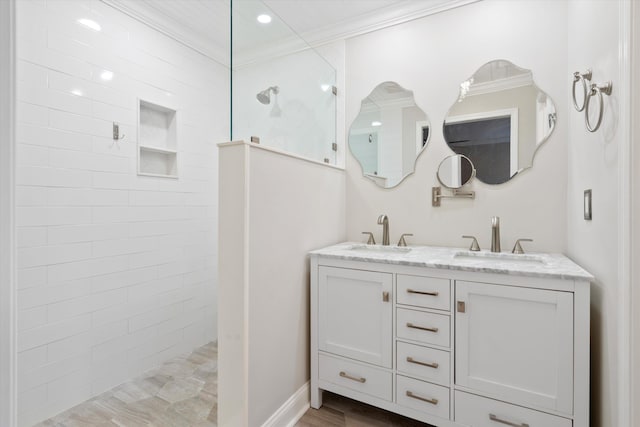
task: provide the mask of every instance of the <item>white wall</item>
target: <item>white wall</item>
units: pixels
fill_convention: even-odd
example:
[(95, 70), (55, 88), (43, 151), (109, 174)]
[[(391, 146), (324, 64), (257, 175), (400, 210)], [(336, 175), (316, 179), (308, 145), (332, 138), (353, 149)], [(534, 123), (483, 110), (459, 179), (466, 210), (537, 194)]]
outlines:
[[(567, 76), (578, 70), (593, 69), (593, 82), (602, 83), (610, 79), (613, 83), (613, 95), (605, 98), (605, 113), (601, 129), (595, 133), (590, 133), (586, 130), (583, 114), (572, 110), (568, 112), (569, 136), (568, 140), (569, 154), (567, 207), (568, 255), (594, 275), (597, 279), (592, 285), (592, 332), (591, 336), (592, 344), (592, 425), (601, 427), (625, 425), (618, 417), (618, 404), (623, 397), (618, 394), (618, 356), (621, 325), (616, 320), (621, 307), (619, 297), (621, 290), (618, 261), (620, 256), (618, 229), (620, 222), (619, 200), (622, 195), (619, 178), (624, 130), (620, 128), (622, 117), (621, 93), (626, 90), (622, 85), (620, 77), (622, 71), (620, 63), (619, 17), (621, 2), (601, 1), (570, 1), (568, 18), (569, 44)], [(593, 191), (593, 221), (583, 221), (583, 192), (586, 188)], [(570, 97), (570, 86), (566, 92)]]
[[(216, 338), (215, 270), (217, 249), (217, 149), (214, 143), (228, 138), (228, 70), (180, 44), (96, 0), (18, 1), (18, 149), (17, 166), (19, 410), (20, 425), (29, 425), (114, 386), (170, 358)], [(137, 97), (178, 109), (179, 180), (136, 176)], [(111, 138), (111, 122), (118, 121), (126, 138), (116, 144)], [(90, 18), (103, 26), (99, 33), (75, 22), (80, 18)], [(104, 69), (114, 72), (113, 81), (103, 81), (100, 76)]]
[[(414, 92), (416, 103), (427, 113), (433, 129), (430, 141), (417, 162), (416, 172), (396, 188), (384, 191), (362, 176), (360, 166), (351, 154), (347, 154), (347, 231), (350, 240), (362, 241), (361, 231), (374, 231), (378, 238), (382, 232), (375, 222), (378, 215), (384, 213), (390, 217), (391, 240), (396, 243), (401, 233), (415, 233), (410, 243), (461, 247), (468, 244), (459, 237), (464, 233), (477, 236), (482, 247), (487, 248), (490, 242), (490, 217), (496, 215), (501, 217), (503, 249), (510, 249), (517, 238), (528, 237), (536, 240), (527, 246), (527, 250), (561, 252), (566, 251), (566, 237), (567, 93), (567, 2), (528, 0), (519, 1), (487, 0), (347, 40), (346, 83), (348, 94), (346, 105), (346, 123), (351, 123), (358, 113), (361, 101), (379, 82), (391, 80)], [(432, 208), (430, 200), (431, 187), (437, 185), (436, 170), (441, 160), (452, 153), (444, 141), (440, 127), (448, 110), (458, 97), (459, 85), (485, 63), (495, 59), (507, 59), (519, 66), (532, 70), (535, 83), (554, 100), (558, 113), (558, 125), (550, 139), (537, 151), (533, 167), (507, 183), (495, 186), (485, 185), (476, 180), (471, 187), (476, 193), (476, 200), (443, 200), (441, 208)]]
[(309, 377), (309, 251), (345, 240), (345, 171), (328, 166), (294, 158), (262, 147), (240, 143), (221, 145), (220, 208), (220, 245), (231, 249), (234, 255), (220, 254), (220, 294), (225, 303), (220, 306), (219, 392), (219, 426), (260, 426), (306, 383)]

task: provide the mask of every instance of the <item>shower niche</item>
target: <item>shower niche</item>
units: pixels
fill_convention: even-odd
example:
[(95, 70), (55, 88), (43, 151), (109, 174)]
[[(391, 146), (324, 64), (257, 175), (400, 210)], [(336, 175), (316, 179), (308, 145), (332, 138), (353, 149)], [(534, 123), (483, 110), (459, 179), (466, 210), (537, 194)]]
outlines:
[(177, 111), (173, 109), (140, 99), (138, 99), (138, 175), (171, 178), (178, 178), (177, 151)]

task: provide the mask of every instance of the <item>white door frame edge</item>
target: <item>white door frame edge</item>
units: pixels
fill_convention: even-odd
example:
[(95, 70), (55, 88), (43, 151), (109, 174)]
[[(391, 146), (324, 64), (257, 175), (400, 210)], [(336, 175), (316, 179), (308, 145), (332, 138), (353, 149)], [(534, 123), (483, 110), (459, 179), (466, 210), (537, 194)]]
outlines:
[(16, 320), (15, 249), (14, 179), (15, 157), (15, 42), (15, 14), (16, 0), (1, 0), (0, 5), (0, 95), (0, 157), (0, 328), (0, 425), (10, 427), (17, 426), (17, 371)]

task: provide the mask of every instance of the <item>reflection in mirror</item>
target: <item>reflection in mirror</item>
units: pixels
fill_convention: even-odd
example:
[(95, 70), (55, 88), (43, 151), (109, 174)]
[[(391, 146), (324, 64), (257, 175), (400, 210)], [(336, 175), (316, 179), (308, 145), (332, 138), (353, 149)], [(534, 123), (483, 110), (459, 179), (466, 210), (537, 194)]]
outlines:
[(475, 165), (478, 179), (488, 184), (499, 184), (504, 183), (523, 170), (532, 166), (536, 150), (551, 135), (556, 123), (556, 108), (550, 97), (535, 85), (531, 71), (521, 68), (506, 60), (495, 60), (484, 65), (471, 77), (460, 85), (460, 94), (456, 103), (450, 108), (443, 126), (444, 137), (448, 145), (455, 153), (467, 156)]
[(412, 92), (393, 82), (380, 83), (362, 102), (360, 112), (351, 126), (349, 134), (349, 148), (362, 167), (364, 176), (372, 180), (381, 187), (388, 188), (398, 185), (407, 175), (413, 173), (416, 160), (427, 144), (430, 136), (430, 125), (427, 115), (415, 103)]
[(474, 166), (470, 159), (462, 155), (453, 155), (444, 159), (439, 165), (437, 173), (437, 177), (440, 183), (445, 187), (452, 189), (458, 189), (471, 181), (476, 173)]

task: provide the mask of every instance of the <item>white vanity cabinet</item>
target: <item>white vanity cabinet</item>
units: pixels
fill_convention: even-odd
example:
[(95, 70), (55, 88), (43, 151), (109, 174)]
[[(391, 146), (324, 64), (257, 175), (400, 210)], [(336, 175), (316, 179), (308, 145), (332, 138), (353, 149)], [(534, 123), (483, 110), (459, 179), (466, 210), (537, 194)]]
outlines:
[[(566, 258), (557, 256), (549, 261), (549, 270), (517, 270), (517, 265), (504, 274), (451, 261), (450, 266), (426, 249), (413, 248), (411, 258), (355, 255), (337, 246), (311, 253), (311, 407), (321, 407), (323, 389), (339, 394), (440, 427), (557, 427), (589, 427), (589, 283), (591, 276)], [(425, 261), (421, 261), (415, 252), (425, 250)], [(442, 259), (444, 248), (435, 253)]]
[(573, 293), (567, 292), (458, 281), (456, 285), (456, 327), (455, 384), (517, 403), (557, 411), (570, 416), (573, 410)]
[(387, 368), (392, 368), (392, 304), (390, 295), (392, 291), (392, 274), (321, 266), (318, 271), (318, 349), (322, 351)]

